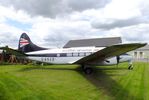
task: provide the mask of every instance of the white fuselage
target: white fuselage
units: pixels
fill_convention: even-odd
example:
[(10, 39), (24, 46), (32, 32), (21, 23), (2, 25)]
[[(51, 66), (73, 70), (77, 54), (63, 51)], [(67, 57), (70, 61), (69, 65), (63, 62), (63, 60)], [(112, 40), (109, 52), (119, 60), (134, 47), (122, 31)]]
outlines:
[[(91, 54), (100, 50), (104, 49), (106, 47), (78, 47), (74, 48), (69, 48), (53, 49), (43, 50), (31, 52), (25, 53), (30, 56), (26, 57), (31, 60), (42, 62), (44, 62), (52, 64), (71, 64), (77, 61), (82, 58)], [(117, 58), (115, 57), (111, 57), (113, 58), (109, 58), (104, 61), (98, 61), (98, 58), (96, 62), (95, 62), (91, 64), (100, 65), (110, 65), (117, 64)], [(131, 61), (132, 57), (130, 55), (124, 54), (119, 56), (120, 58), (119, 62), (122, 62)]]

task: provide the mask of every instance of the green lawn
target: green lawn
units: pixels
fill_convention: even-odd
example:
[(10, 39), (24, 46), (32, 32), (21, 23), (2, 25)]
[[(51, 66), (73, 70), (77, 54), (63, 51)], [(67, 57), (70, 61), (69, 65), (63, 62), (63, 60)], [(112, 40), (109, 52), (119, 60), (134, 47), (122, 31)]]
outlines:
[(134, 70), (127, 70), (127, 63), (120, 64), (119, 67), (115, 66), (101, 66), (95, 69), (94, 68), (94, 73), (91, 75), (85, 75), (77, 65), (49, 65), (44, 66), (22, 65), (0, 65), (0, 100), (149, 100), (149, 65), (148, 63), (144, 63), (138, 62), (139, 63), (134, 63)]

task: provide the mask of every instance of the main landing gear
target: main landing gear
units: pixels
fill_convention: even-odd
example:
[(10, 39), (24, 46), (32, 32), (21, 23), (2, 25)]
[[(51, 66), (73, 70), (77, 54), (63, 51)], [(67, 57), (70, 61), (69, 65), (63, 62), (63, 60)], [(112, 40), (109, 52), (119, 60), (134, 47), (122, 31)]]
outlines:
[(93, 70), (90, 66), (86, 65), (81, 65), (82, 68), (85, 74), (90, 74), (94, 71)]

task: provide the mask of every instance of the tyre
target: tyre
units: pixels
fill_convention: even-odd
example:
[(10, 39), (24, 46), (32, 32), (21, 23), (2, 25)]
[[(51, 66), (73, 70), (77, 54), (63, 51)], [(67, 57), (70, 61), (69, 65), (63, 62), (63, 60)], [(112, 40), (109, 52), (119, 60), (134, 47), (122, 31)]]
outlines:
[(92, 68), (85, 68), (84, 70), (85, 74), (91, 74), (93, 72)]

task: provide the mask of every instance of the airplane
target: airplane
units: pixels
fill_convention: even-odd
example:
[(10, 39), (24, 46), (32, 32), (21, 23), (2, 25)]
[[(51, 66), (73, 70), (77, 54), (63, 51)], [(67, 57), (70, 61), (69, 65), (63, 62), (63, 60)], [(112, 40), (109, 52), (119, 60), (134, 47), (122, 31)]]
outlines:
[(15, 50), (11, 48), (7, 47), (1, 47), (0, 49), (2, 49), (17, 56), (22, 56), (26, 58), (27, 59), (44, 63), (57, 64), (80, 64), (83, 70), (86, 74), (90, 74), (93, 72), (92, 67), (93, 66), (97, 66), (97, 65), (101, 66), (106, 65), (117, 65), (120, 63), (125, 62), (129, 62), (129, 66), (128, 69), (133, 69), (132, 60), (132, 56), (125, 54), (128, 52), (144, 46), (148, 43), (135, 43), (119, 44), (115, 44), (111, 46), (105, 47), (80, 47), (62, 48), (53, 48), (55, 49), (47, 48), (43, 48), (38, 46), (33, 43), (32, 42), (29, 37), (26, 33), (22, 33), (19, 40), (18, 50)]

